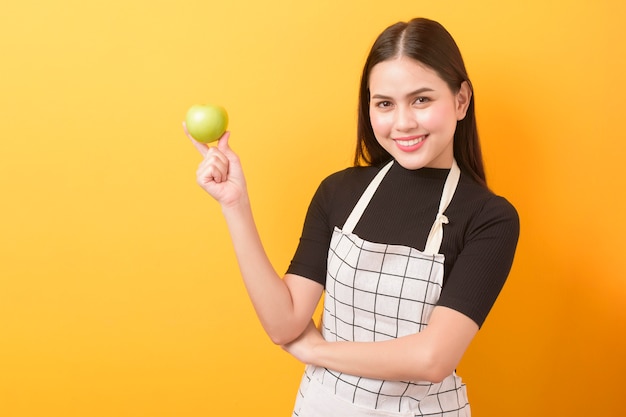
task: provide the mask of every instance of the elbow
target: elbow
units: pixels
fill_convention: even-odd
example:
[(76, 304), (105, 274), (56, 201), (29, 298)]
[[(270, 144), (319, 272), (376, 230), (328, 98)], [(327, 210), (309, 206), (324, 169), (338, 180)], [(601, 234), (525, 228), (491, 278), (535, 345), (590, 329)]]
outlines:
[(425, 356), (423, 364), (422, 366), (423, 372), (420, 378), (435, 384), (441, 382), (455, 371), (456, 367), (456, 363), (452, 363), (444, 354), (433, 352)]
[(448, 370), (450, 369), (439, 368), (441, 369), (431, 369), (427, 377), (427, 381), (432, 383), (435, 384), (442, 382), (444, 379), (451, 375), (454, 371), (454, 369)]
[(280, 323), (276, 323), (270, 327), (265, 327), (266, 332), (272, 342), (277, 345), (284, 346), (298, 339), (305, 331), (308, 325), (312, 323), (312, 319), (300, 320), (296, 318), (289, 320), (285, 320)]
[(295, 338), (291, 337), (288, 335), (283, 334), (279, 333), (268, 333), (270, 339), (274, 344), (279, 346), (283, 346), (293, 341)]
[(286, 319), (281, 320), (265, 321), (261, 320), (261, 324), (266, 334), (274, 345), (282, 346), (291, 342), (297, 338), (302, 332), (296, 324), (292, 320)]
[(282, 327), (269, 330), (269, 328), (266, 332), (270, 339), (275, 345), (282, 346), (294, 341), (301, 333), (301, 331), (295, 331), (287, 326)]

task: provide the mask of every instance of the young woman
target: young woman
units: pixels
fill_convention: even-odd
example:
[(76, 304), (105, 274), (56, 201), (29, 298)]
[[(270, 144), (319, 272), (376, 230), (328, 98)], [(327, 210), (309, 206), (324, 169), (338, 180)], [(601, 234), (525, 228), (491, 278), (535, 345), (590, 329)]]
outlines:
[[(197, 171), (198, 183), (220, 203), (232, 237), (245, 286), (262, 324), (271, 339), (307, 365), (297, 397), (293, 416), (306, 417), (362, 416), (470, 416), (465, 386), (454, 370), (497, 298), (511, 267), (519, 233), (519, 219), (513, 206), (487, 189), (475, 119), (473, 89), (453, 37), (438, 23), (423, 18), (390, 25), (375, 41), (364, 68), (360, 88), (358, 132), (355, 166), (327, 177), (318, 188), (307, 213), (300, 243), (286, 275), (282, 279), (269, 263), (254, 224), (242, 169), (237, 155), (229, 148), (227, 132), (215, 148), (193, 142), (205, 158)], [(321, 294), (325, 293), (323, 317), (319, 330), (311, 320)]]

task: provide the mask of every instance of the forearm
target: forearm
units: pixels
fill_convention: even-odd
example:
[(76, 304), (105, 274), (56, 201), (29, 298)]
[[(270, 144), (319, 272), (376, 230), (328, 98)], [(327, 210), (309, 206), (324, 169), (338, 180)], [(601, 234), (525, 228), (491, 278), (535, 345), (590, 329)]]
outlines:
[(452, 373), (478, 330), (478, 326), (472, 320), (460, 313), (445, 307), (435, 307), (428, 326), (419, 333), (379, 342), (326, 342), (312, 323), (298, 339), (283, 348), (305, 363), (324, 367), (344, 373), (377, 379), (423, 381), (438, 382)]
[(436, 382), (440, 379), (443, 372), (438, 367), (435, 354), (429, 350), (420, 334), (378, 342), (344, 342), (322, 343), (314, 350), (312, 362), (318, 365), (344, 373), (377, 379), (393, 380), (429, 381)]
[(284, 280), (278, 275), (267, 256), (263, 246), (255, 224), (249, 202), (245, 201), (237, 205), (222, 208), (227, 223), (242, 277), (249, 296), (262, 325), (269, 336), (276, 344), (282, 344), (294, 339), (301, 333), (310, 317), (301, 318), (302, 313), (294, 304), (292, 295)]

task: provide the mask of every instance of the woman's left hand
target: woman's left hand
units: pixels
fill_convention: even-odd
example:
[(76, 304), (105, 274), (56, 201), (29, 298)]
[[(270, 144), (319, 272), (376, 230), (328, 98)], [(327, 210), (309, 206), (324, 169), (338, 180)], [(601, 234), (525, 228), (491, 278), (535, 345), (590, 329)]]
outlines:
[(300, 361), (306, 364), (314, 364), (315, 349), (326, 342), (312, 320), (311, 320), (301, 335), (293, 341), (287, 344), (282, 346), (283, 349)]

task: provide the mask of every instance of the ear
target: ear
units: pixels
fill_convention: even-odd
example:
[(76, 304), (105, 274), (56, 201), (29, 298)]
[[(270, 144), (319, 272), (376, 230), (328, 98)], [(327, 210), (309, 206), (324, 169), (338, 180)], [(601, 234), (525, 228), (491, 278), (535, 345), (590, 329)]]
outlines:
[(461, 85), (460, 89), (456, 94), (456, 110), (457, 120), (459, 121), (464, 119), (466, 115), (472, 96), (472, 92), (469, 83), (465, 80)]

